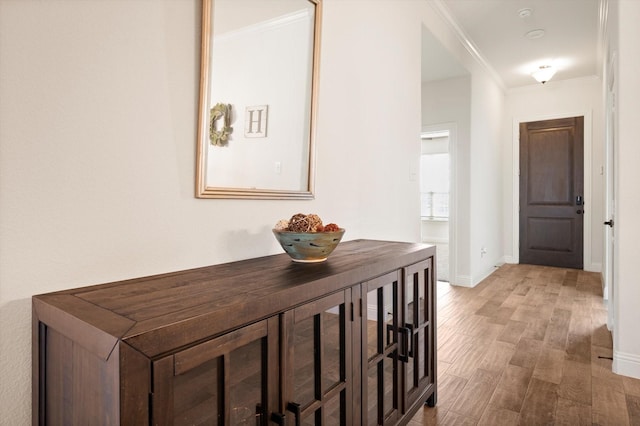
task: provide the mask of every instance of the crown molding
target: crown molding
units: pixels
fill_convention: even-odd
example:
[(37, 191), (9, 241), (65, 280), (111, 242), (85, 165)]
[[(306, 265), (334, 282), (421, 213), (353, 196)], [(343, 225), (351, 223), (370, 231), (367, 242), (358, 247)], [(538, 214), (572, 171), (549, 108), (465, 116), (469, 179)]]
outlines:
[(431, 0), (432, 3), (435, 7), (436, 11), (454, 33), (460, 42), (465, 48), (476, 62), (478, 62), (488, 73), (502, 90), (503, 92), (507, 89), (502, 79), (496, 71), (485, 58), (472, 40), (464, 31), (455, 19), (448, 8), (444, 3), (443, 0)]
[(608, 22), (609, 0), (599, 0), (598, 23), (598, 33), (596, 58), (597, 64), (597, 73), (602, 78), (605, 59), (605, 55), (607, 51), (607, 28)]

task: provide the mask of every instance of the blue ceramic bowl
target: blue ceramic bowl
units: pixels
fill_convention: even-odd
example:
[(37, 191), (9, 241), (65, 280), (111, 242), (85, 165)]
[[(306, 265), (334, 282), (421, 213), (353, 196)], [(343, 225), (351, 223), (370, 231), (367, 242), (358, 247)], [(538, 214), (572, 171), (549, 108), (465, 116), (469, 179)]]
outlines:
[(335, 232), (322, 232), (310, 233), (273, 230), (274, 235), (284, 250), (291, 258), (294, 262), (312, 263), (325, 261), (337, 246), (345, 233), (345, 228)]

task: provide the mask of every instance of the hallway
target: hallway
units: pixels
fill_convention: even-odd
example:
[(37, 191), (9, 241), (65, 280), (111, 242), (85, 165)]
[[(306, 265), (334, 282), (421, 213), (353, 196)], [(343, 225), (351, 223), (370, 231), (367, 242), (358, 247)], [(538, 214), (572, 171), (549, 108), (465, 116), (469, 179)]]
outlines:
[(426, 407), (411, 420), (410, 425), (592, 425), (640, 425), (640, 381), (611, 373), (612, 341), (606, 326), (607, 313), (601, 297), (600, 274), (575, 270), (538, 266), (506, 264), (474, 288), (453, 287), (444, 282), (438, 284), (438, 402), (435, 408)]

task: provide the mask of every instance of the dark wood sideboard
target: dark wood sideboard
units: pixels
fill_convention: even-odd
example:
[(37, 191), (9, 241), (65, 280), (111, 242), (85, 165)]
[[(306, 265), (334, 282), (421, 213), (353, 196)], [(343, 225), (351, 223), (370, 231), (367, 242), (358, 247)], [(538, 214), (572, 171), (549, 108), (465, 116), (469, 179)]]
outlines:
[(345, 425), (406, 424), (423, 404), (436, 404), (436, 302), (435, 247), (420, 244), (364, 240), (342, 242), (326, 262), (311, 264), (294, 263), (284, 254), (33, 296), (33, 425), (238, 425), (296, 425), (300, 424)]

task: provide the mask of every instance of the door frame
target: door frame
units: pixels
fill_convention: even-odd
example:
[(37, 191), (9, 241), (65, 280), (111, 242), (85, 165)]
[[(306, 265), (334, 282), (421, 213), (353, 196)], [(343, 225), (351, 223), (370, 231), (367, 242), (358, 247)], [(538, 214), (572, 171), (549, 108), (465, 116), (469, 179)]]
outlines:
[[(457, 248), (458, 246), (456, 238), (457, 234), (457, 204), (456, 200), (457, 190), (457, 131), (457, 122), (447, 122), (433, 125), (422, 126), (421, 134), (445, 131), (449, 131), (449, 144), (448, 148), (450, 164), (449, 175), (450, 173), (449, 205), (449, 283), (453, 285), (459, 282), (457, 275)], [(421, 242), (422, 235), (419, 236)]]
[(592, 147), (592, 110), (574, 112), (513, 117), (513, 130), (512, 183), (513, 202), (512, 207), (512, 258), (510, 263), (519, 263), (519, 255), (520, 237), (519, 232), (520, 166), (520, 134), (519, 129), (520, 123), (575, 117), (580, 116), (584, 117), (584, 143), (583, 147), (584, 193), (586, 208), (584, 212), (583, 241), (583, 270), (594, 272), (601, 272), (601, 264), (594, 264), (591, 259), (592, 244), (591, 240), (592, 228), (592, 209), (593, 203), (591, 177)]
[[(613, 51), (606, 71), (605, 98), (605, 209), (604, 215), (605, 221), (613, 220), (615, 227), (616, 209), (616, 199), (615, 174), (617, 159), (616, 139), (617, 135), (617, 110), (616, 106), (617, 88), (617, 52)], [(605, 226), (604, 239), (603, 268), (602, 272), (603, 284), (603, 297), (606, 301), (607, 307), (607, 328), (613, 332), (615, 327), (615, 297), (616, 293), (615, 282), (615, 258), (617, 249), (614, 228)]]

